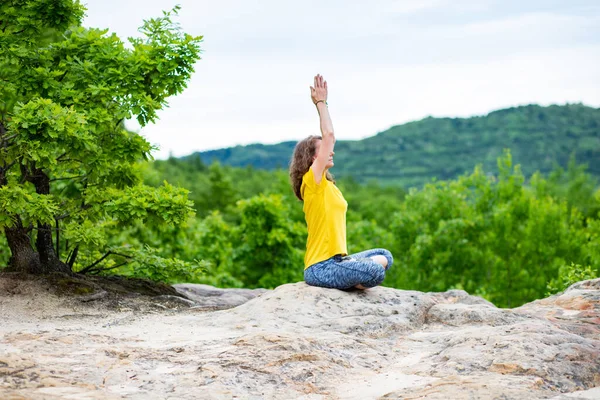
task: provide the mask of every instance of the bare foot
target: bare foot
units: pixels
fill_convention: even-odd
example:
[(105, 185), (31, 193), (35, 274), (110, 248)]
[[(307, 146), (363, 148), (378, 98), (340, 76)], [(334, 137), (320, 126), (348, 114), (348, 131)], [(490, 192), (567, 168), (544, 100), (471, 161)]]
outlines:
[(369, 289), (365, 287), (360, 284), (357, 285), (354, 286), (354, 287), (361, 290), (364, 290)]

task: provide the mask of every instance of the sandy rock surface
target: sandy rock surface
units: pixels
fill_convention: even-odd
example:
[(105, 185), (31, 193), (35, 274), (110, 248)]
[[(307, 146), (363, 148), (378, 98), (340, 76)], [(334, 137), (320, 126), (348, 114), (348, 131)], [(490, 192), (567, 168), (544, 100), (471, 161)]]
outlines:
[(348, 292), (310, 287), (302, 282), (267, 291), (234, 308), (210, 312), (162, 297), (116, 298), (82, 301), (74, 297), (58, 297), (44, 285), (0, 279), (0, 398), (5, 399), (408, 399), (600, 399), (600, 279), (578, 283), (564, 293), (513, 309), (498, 309), (487, 301), (460, 291), (425, 293), (379, 287), (366, 291)]
[(178, 292), (194, 302), (194, 308), (199, 309), (203, 309), (209, 311), (232, 308), (240, 305), (268, 291), (265, 289), (223, 289), (214, 287), (209, 285), (199, 284), (175, 284), (173, 286)]

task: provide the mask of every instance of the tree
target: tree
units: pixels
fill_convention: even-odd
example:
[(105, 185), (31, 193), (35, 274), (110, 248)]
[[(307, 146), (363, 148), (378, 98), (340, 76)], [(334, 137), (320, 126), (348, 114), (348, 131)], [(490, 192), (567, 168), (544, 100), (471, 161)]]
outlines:
[(103, 247), (103, 228), (108, 225), (124, 225), (141, 220), (148, 224), (178, 223), (188, 218), (192, 210), (185, 190), (166, 185), (157, 189), (142, 185), (136, 162), (149, 159), (152, 146), (142, 137), (125, 129), (123, 121), (135, 117), (141, 126), (156, 120), (158, 111), (166, 105), (169, 97), (182, 91), (194, 70), (193, 65), (199, 59), (201, 38), (183, 33), (171, 17), (178, 12), (179, 6), (157, 18), (145, 21), (139, 31), (144, 38), (130, 38), (128, 47), (115, 35), (104, 30), (83, 28), (81, 24), (85, 9), (78, 0), (7, 0), (0, 3), (0, 157), (0, 226), (4, 231), (11, 254), (8, 266), (14, 270), (33, 273), (70, 272), (81, 250), (85, 246)]
[(283, 283), (295, 282), (302, 280), (303, 272), (303, 247), (306, 235), (306, 227), (301, 223), (292, 221), (289, 217), (289, 211), (281, 195), (260, 195), (247, 199), (238, 201), (237, 208), (241, 216), (241, 220), (238, 233), (240, 245), (234, 250), (234, 259), (239, 278), (249, 287), (262, 287), (271, 288)]
[(471, 175), (465, 175), (454, 181), (442, 181), (427, 185), (420, 191), (412, 190), (406, 198), (401, 210), (392, 217), (391, 229), (395, 243), (391, 247), (396, 263), (385, 283), (395, 287), (429, 291), (442, 291), (453, 287), (484, 296), (498, 306), (510, 307), (543, 297), (548, 282), (558, 276), (560, 267), (571, 262), (589, 265), (594, 269), (599, 263), (596, 226), (591, 219), (585, 228), (582, 214), (574, 208), (570, 212), (565, 201), (558, 202), (549, 196), (536, 196), (547, 183), (539, 174), (533, 175), (531, 189), (524, 185), (525, 180), (519, 165), (513, 166), (510, 151), (498, 159), (498, 177), (488, 177), (478, 165)]

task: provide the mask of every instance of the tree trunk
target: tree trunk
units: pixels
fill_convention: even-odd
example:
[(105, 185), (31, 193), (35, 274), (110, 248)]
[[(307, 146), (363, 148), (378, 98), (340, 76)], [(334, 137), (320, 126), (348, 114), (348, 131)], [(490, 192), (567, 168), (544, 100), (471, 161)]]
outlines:
[(41, 265), (38, 253), (32, 248), (30, 239), (27, 233), (27, 229), (23, 227), (21, 220), (18, 217), (16, 226), (9, 228), (7, 227), (4, 229), (9, 247), (11, 251), (11, 257), (9, 260), (9, 269), (15, 271), (31, 273), (43, 273), (42, 265)]
[(38, 222), (38, 229), (36, 243), (36, 247), (39, 253), (39, 257), (43, 272), (41, 273), (54, 272), (60, 272), (69, 273), (71, 272), (70, 268), (66, 263), (60, 262), (53, 245), (51, 224), (42, 224)]
[[(21, 219), (17, 217), (17, 223), (15, 227), (9, 228), (5, 228), (6, 237), (12, 254), (9, 263), (9, 269), (21, 272), (36, 274), (41, 274), (53, 272), (58, 272), (71, 273), (71, 268), (67, 264), (60, 261), (56, 253), (53, 245), (51, 225), (38, 222), (37, 227), (36, 252), (32, 247), (27, 228), (23, 227)], [(31, 175), (24, 166), (21, 166), (23, 173), (27, 180), (33, 183), (38, 194), (48, 195), (50, 191), (50, 181), (48, 176), (40, 169), (35, 169)]]

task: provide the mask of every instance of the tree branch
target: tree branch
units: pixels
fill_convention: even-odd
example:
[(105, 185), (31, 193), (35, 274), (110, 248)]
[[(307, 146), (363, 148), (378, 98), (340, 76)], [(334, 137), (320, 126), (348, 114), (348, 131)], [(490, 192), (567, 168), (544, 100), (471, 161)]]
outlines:
[(93, 268), (105, 259), (110, 255), (115, 255), (131, 259), (134, 257), (126, 255), (110, 251), (109, 250), (106, 254), (96, 261), (90, 265), (79, 271), (79, 273), (84, 274), (91, 271), (96, 270), (97, 270), (97, 268)]
[(19, 135), (15, 133), (15, 134), (10, 135), (3, 138), (2, 137), (2, 141), (6, 141), (7, 142), (12, 139), (18, 136)]
[(57, 220), (61, 220), (66, 218), (72, 215), (71, 213), (66, 213), (64, 214), (63, 214), (57, 217), (54, 218)]
[(111, 253), (114, 255), (121, 256), (121, 257), (133, 259), (135, 257), (127, 255), (114, 252)]
[(59, 261), (60, 261), (60, 250), (59, 246), (60, 242), (60, 237), (59, 220), (55, 218), (56, 234), (56, 254)]
[(61, 78), (58, 79), (58, 82), (62, 82), (66, 75), (67, 75), (68, 71), (69, 70), (65, 71), (63, 75), (59, 77)]
[(52, 182), (62, 180), (66, 180), (78, 178), (85, 177), (88, 175), (86, 174), (81, 175), (68, 177), (55, 178), (50, 180), (50, 182)]
[(111, 251), (108, 251), (105, 255), (100, 258), (90, 265), (86, 267), (80, 271), (78, 272), (84, 274), (89, 271), (93, 269), (93, 267), (94, 267), (105, 259), (111, 254), (112, 254)]
[(69, 255), (67, 263), (71, 269), (72, 270), (75, 260), (78, 254), (79, 246), (78, 244)]
[(89, 271), (89, 273), (94, 274), (101, 273), (99, 272), (107, 271), (118, 268), (124, 265), (129, 263), (131, 261), (126, 261), (117, 265), (107, 268), (98, 269), (98, 268)]

